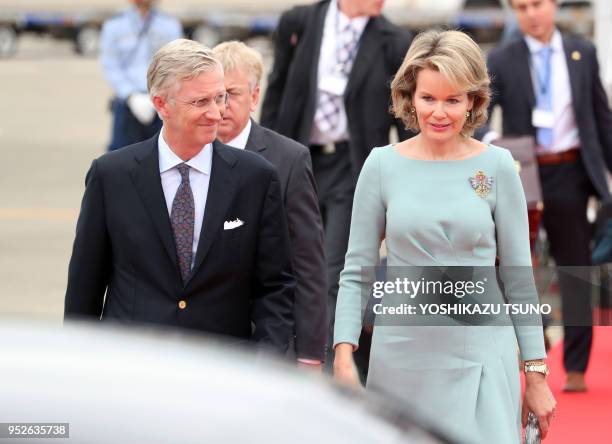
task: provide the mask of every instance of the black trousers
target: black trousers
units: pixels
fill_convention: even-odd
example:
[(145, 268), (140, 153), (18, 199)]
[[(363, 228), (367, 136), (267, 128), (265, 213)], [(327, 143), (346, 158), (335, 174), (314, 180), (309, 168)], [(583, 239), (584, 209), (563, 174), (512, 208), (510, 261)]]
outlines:
[(333, 327), (339, 282), (339, 276), (344, 266), (345, 255), (347, 250), (355, 182), (351, 167), (347, 141), (336, 144), (334, 153), (324, 153), (321, 146), (311, 146), (311, 153), (314, 177), (317, 185), (319, 204), (324, 227), (324, 247), (328, 277), (328, 302), (331, 326)]
[(587, 204), (590, 196), (597, 194), (588, 177), (581, 160), (555, 165), (543, 165), (539, 166), (544, 203), (543, 222), (549, 241), (552, 256), (559, 267), (585, 267), (582, 272), (586, 276), (582, 277), (575, 270), (570, 273), (558, 272), (562, 304), (562, 313), (564, 321), (564, 366), (567, 371), (585, 372), (589, 361), (592, 339), (592, 313), (590, 293), (591, 286), (589, 278), (586, 274), (586, 267), (591, 265), (590, 243), (592, 235), (592, 228), (586, 217)]
[[(326, 363), (329, 369), (333, 363), (333, 335), (336, 305), (339, 286), (339, 276), (344, 266), (344, 261), (348, 245), (353, 199), (356, 181), (351, 168), (348, 142), (335, 143), (335, 152), (326, 154), (322, 146), (310, 146), (314, 178), (317, 184), (319, 204), (324, 228), (324, 248), (328, 277), (328, 310), (330, 323)], [(360, 347), (355, 357), (362, 380), (367, 372), (367, 358), (363, 360), (361, 354), (369, 352), (369, 347)]]

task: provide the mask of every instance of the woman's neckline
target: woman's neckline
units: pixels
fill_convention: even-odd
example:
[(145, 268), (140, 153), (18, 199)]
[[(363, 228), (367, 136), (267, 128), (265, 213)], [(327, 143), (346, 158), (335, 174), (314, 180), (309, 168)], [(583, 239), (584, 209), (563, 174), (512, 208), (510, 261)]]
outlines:
[(420, 159), (412, 157), (407, 156), (399, 152), (396, 148), (396, 144), (391, 144), (391, 150), (399, 156), (403, 158), (408, 160), (417, 162), (440, 163), (446, 163), (461, 162), (471, 160), (477, 158), (486, 153), (490, 151), (491, 144), (487, 144), (485, 148), (478, 152), (467, 157), (459, 159), (438, 160), (432, 159)]

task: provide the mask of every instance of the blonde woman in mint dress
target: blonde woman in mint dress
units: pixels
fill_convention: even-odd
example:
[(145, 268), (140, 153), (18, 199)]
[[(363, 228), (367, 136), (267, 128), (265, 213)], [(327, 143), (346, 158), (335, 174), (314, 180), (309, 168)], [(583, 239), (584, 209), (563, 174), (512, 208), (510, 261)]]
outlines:
[[(355, 193), (349, 245), (341, 278), (336, 312), (334, 346), (336, 353), (333, 370), (337, 379), (348, 384), (359, 385), (352, 354), (358, 345), (363, 313), (362, 295), (373, 282), (362, 275), (362, 267), (378, 265), (381, 240), (385, 239), (389, 266), (460, 266), (493, 267), (498, 257), (500, 266), (531, 266), (526, 206), (523, 191), (513, 159), (507, 150), (482, 143), (470, 137), (475, 129), (486, 121), (489, 98), (489, 80), (482, 51), (467, 35), (456, 31), (429, 31), (416, 37), (392, 83), (393, 110), (408, 127), (419, 131), (417, 136), (397, 144), (373, 149), (362, 169)], [(526, 391), (521, 403), (517, 342), (521, 359), (537, 367), (546, 356), (541, 326), (516, 324), (508, 326), (375, 326), (373, 337), (367, 388), (407, 400), (438, 427), (460, 441), (472, 443), (521, 443), (521, 420), (530, 411), (537, 415), (542, 436), (547, 434), (556, 404), (542, 372), (526, 372)], [(538, 302), (531, 276), (529, 284), (519, 291), (529, 291)], [(509, 301), (525, 295), (505, 294)]]

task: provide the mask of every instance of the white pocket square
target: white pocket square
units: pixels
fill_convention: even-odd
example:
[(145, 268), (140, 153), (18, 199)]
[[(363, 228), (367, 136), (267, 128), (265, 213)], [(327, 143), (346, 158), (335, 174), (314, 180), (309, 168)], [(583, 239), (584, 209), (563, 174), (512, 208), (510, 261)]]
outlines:
[(237, 218), (237, 219), (224, 222), (224, 230), (229, 230), (237, 228), (243, 225), (244, 223), (245, 222), (241, 220)]

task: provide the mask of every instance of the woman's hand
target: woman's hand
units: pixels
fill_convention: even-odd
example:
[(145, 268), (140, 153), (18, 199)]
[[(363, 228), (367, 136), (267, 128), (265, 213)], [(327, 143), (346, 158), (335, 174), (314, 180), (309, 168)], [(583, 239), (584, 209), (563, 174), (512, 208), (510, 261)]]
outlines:
[(341, 343), (335, 347), (334, 372), (334, 378), (342, 384), (355, 388), (361, 388), (361, 384), (355, 363), (353, 357), (353, 344)]
[(526, 386), (522, 408), (522, 426), (526, 427), (528, 413), (533, 412), (538, 419), (541, 436), (542, 440), (547, 436), (551, 421), (555, 414), (556, 402), (548, 386), (544, 375), (536, 372), (530, 372), (525, 374), (525, 382)]

